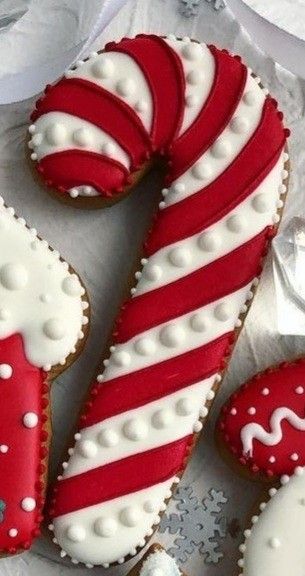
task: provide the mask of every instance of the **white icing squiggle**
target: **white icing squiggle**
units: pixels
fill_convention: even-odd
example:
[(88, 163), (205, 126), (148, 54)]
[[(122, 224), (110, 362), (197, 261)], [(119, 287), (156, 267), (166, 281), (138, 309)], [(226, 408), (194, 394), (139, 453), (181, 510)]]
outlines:
[(252, 422), (246, 425), (242, 428), (240, 434), (243, 447), (243, 453), (252, 457), (253, 455), (253, 440), (255, 439), (267, 446), (273, 446), (279, 443), (282, 439), (282, 431), (281, 424), (284, 419), (288, 421), (294, 428), (301, 431), (305, 431), (305, 417), (301, 418), (295, 414), (292, 410), (286, 407), (280, 407), (275, 409), (270, 418), (270, 432), (266, 431), (260, 424)]

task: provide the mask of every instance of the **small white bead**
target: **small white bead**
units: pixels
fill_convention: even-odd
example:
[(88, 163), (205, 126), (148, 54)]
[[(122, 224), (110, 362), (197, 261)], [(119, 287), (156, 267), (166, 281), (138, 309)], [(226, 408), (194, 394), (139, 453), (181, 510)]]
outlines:
[(191, 171), (193, 176), (197, 179), (201, 180), (205, 180), (211, 177), (212, 171), (211, 167), (207, 162), (203, 161), (199, 161), (192, 167)]
[(294, 454), (291, 454), (290, 458), (292, 461), (296, 461), (300, 458), (299, 457), (297, 453), (292, 453)]
[(123, 427), (123, 432), (124, 436), (133, 441), (137, 441), (142, 440), (147, 436), (148, 432), (148, 427), (145, 421), (139, 418), (132, 418), (125, 423)]
[(124, 97), (130, 96), (134, 93), (136, 86), (134, 81), (130, 78), (126, 78), (118, 81), (116, 85), (116, 89), (118, 93)]
[(177, 414), (181, 416), (187, 416), (193, 413), (195, 409), (195, 404), (193, 400), (190, 398), (187, 397), (179, 399), (176, 403), (176, 406), (175, 406)]
[(117, 531), (118, 525), (116, 520), (112, 518), (108, 518), (100, 517), (95, 520), (94, 525), (94, 531), (98, 536), (105, 537), (112, 537)]
[(49, 145), (57, 146), (62, 145), (65, 141), (67, 137), (67, 131), (64, 125), (59, 123), (54, 123), (47, 127), (45, 134), (45, 137)]
[(250, 407), (247, 411), (249, 415), (255, 415), (256, 413), (256, 409), (254, 407)]
[(123, 525), (130, 527), (135, 527), (139, 522), (141, 518), (141, 513), (139, 509), (135, 507), (130, 506), (123, 509), (120, 514), (120, 521), (121, 521)]
[(297, 386), (295, 390), (296, 394), (300, 395), (304, 393), (304, 388), (301, 386)]
[(243, 219), (238, 215), (237, 214), (232, 216), (226, 221), (227, 228), (232, 232), (233, 232), (237, 233), (242, 231), (244, 227), (245, 223)]
[(143, 270), (143, 275), (150, 281), (156, 281), (160, 279), (162, 275), (162, 270), (159, 266), (155, 265), (152, 265), (148, 264), (147, 266), (146, 264), (144, 271)]
[(232, 310), (229, 304), (225, 302), (224, 302), (217, 305), (214, 311), (214, 316), (220, 321), (227, 321), (230, 317), (232, 314)]
[(205, 316), (204, 313), (200, 312), (191, 316), (190, 321), (191, 328), (196, 332), (202, 332), (206, 331), (209, 325), (209, 322)]
[(119, 436), (116, 431), (115, 431), (111, 429), (103, 429), (98, 435), (98, 441), (101, 446), (108, 447), (112, 447), (116, 446), (119, 442)]
[(74, 524), (74, 525), (69, 526), (66, 531), (66, 535), (69, 540), (76, 543), (84, 541), (86, 536), (86, 532), (84, 528), (82, 526)]
[(11, 538), (15, 538), (18, 534), (18, 530), (15, 528), (11, 528), (10, 530), (9, 528), (8, 534)]
[(269, 547), (273, 549), (279, 548), (281, 544), (279, 539), (275, 537), (273, 537), (269, 539), (268, 542)]
[(251, 106), (255, 104), (257, 99), (256, 91), (254, 90), (250, 90), (252, 91), (247, 91), (243, 96), (243, 101), (246, 105)]
[(50, 339), (55, 341), (60, 340), (65, 336), (65, 332), (66, 332), (64, 324), (62, 320), (58, 318), (51, 318), (43, 324), (43, 331), (46, 336)]
[(106, 56), (103, 55), (98, 58), (92, 65), (91, 70), (93, 75), (97, 78), (103, 78), (101, 79), (109, 78), (111, 77), (114, 71), (114, 65), (112, 61)]
[(157, 501), (150, 499), (146, 501), (145, 501), (143, 505), (144, 511), (147, 513), (153, 513), (158, 511), (158, 505)]
[(275, 463), (276, 459), (272, 454), (269, 458), (269, 461), (271, 464)]
[(265, 388), (262, 389), (261, 393), (264, 397), (265, 396), (269, 395), (270, 391), (269, 389), (265, 387)]
[(171, 324), (164, 327), (160, 332), (160, 340), (163, 345), (167, 347), (172, 348), (177, 346), (183, 342), (185, 338), (184, 330), (175, 324)]
[(154, 428), (159, 429), (163, 429), (169, 426), (170, 426), (173, 421), (174, 417), (174, 415), (172, 411), (167, 409), (160, 409), (153, 414), (152, 419), (152, 424)]
[(26, 497), (22, 499), (21, 503), (21, 507), (24, 511), (29, 512), (33, 511), (34, 510), (36, 506), (36, 502), (34, 498), (30, 497)]
[(22, 264), (16, 263), (6, 263), (0, 270), (0, 283), (8, 290), (14, 291), (24, 289), (28, 282), (28, 273), (26, 268)]
[(38, 422), (38, 416), (36, 413), (32, 412), (27, 412), (23, 417), (23, 425), (27, 428), (33, 428), (37, 426)]
[(80, 128), (76, 130), (73, 133), (72, 137), (74, 142), (78, 145), (83, 147), (88, 146), (92, 143), (92, 135), (91, 131), (87, 128)]
[(267, 194), (260, 193), (255, 196), (252, 201), (252, 205), (255, 211), (259, 213), (264, 213), (270, 210), (270, 203)]
[(223, 139), (219, 138), (211, 148), (211, 152), (214, 157), (218, 159), (226, 158), (231, 151), (231, 147), (230, 142)]
[(153, 340), (144, 337), (142, 338), (141, 338), (135, 342), (134, 346), (136, 353), (144, 356), (148, 356), (153, 355), (156, 349), (156, 346)]
[(216, 250), (220, 247), (221, 241), (221, 237), (219, 236), (215, 233), (211, 231), (208, 231), (201, 234), (198, 239), (198, 245), (201, 250), (209, 252), (212, 252)]
[(176, 267), (182, 268), (185, 267), (190, 264), (191, 260), (191, 254), (188, 249), (176, 247), (178, 248), (173, 249), (169, 252), (168, 257), (171, 263), (172, 264)]
[(204, 75), (203, 75), (202, 71), (196, 69), (191, 71), (187, 74), (186, 79), (187, 83), (188, 83), (192, 85), (197, 85), (202, 83), (204, 79)]
[(13, 373), (13, 369), (11, 365), (4, 363), (2, 364), (0, 364), (0, 379), (6, 380), (7, 379), (11, 378), (11, 377)]
[(230, 123), (230, 127), (233, 132), (237, 134), (243, 134), (247, 131), (248, 127), (248, 122), (246, 118), (239, 116), (237, 116), (232, 119)]
[(185, 45), (182, 50), (182, 53), (185, 58), (189, 60), (197, 60), (202, 54), (202, 49), (199, 43), (191, 42)]
[(125, 367), (129, 365), (131, 360), (130, 354), (123, 350), (119, 351), (112, 354), (111, 359), (116, 366), (121, 367)]
[(94, 458), (96, 455), (98, 450), (96, 445), (93, 441), (89, 440), (82, 440), (82, 441), (78, 443), (77, 448), (79, 453), (85, 458)]

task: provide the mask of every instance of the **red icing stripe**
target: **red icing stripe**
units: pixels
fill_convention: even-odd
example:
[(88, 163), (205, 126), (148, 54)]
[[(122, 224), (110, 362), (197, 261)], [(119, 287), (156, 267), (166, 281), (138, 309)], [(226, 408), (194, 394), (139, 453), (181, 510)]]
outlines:
[(215, 73), (214, 82), (209, 96), (202, 110), (188, 130), (184, 133), (173, 143), (171, 151), (171, 159), (170, 182), (176, 179), (183, 173), (210, 147), (212, 142), (218, 137), (230, 120), (240, 100), (244, 90), (247, 78), (247, 71), (246, 67), (226, 53), (219, 50), (212, 46), (210, 49), (215, 61)]
[(170, 394), (215, 374), (219, 371), (221, 360), (225, 355), (229, 342), (229, 334), (225, 334), (216, 340), (199, 348), (195, 349), (173, 358), (145, 368), (108, 381), (102, 384), (97, 384), (93, 391), (92, 397), (94, 401), (90, 408), (89, 412), (80, 419), (82, 428), (90, 426), (113, 416), (141, 406)]
[(133, 167), (140, 165), (144, 160), (151, 147), (150, 140), (139, 118), (132, 108), (108, 91), (90, 81), (78, 78), (60, 80), (37, 105), (37, 109), (31, 117), (34, 121), (44, 114), (54, 111), (66, 113), (83, 119), (97, 126), (113, 137), (131, 158)]
[(147, 256), (151, 255), (161, 248), (197, 233), (220, 219), (233, 209), (256, 189), (265, 178), (276, 163), (285, 142), (285, 135), (272, 101), (268, 99), (265, 104), (262, 119), (258, 128), (248, 143), (232, 164), (212, 183), (200, 191), (168, 207), (160, 212), (150, 235), (145, 245)]
[(52, 513), (52, 517), (56, 517), (128, 494), (144, 489), (167, 480), (174, 476), (183, 466), (184, 460), (187, 454), (187, 448), (191, 444), (192, 436), (188, 436), (173, 443), (125, 458), (97, 468), (92, 469), (86, 472), (60, 481), (55, 503)]
[(269, 227), (249, 241), (223, 257), (192, 273), (176, 281), (128, 300), (118, 320), (117, 327), (116, 341), (122, 343), (151, 328), (190, 312), (228, 295), (234, 292), (251, 281), (257, 275), (261, 255), (268, 237)]
[(47, 181), (50, 179), (50, 184), (57, 186), (59, 190), (64, 191), (74, 187), (86, 184), (92, 186), (104, 196), (111, 196), (120, 192), (126, 184), (129, 172), (123, 165), (116, 161), (94, 152), (72, 149), (45, 156), (40, 162), (38, 170), (43, 173)]
[[(6, 379), (0, 377), (1, 395), (0, 444), (8, 447), (7, 452), (0, 451), (0, 550), (13, 552), (21, 548), (27, 548), (38, 531), (43, 501), (38, 487), (40, 477), (43, 471), (41, 464), (42, 456), (41, 449), (42, 389), (44, 373), (39, 369), (32, 366), (26, 358), (21, 336), (17, 334), (0, 341), (0, 364), (7, 364), (11, 366), (13, 371), (11, 377)], [(29, 412), (35, 412), (40, 418), (38, 425), (32, 428), (27, 428), (23, 423), (23, 416)], [(27, 512), (22, 509), (21, 502), (26, 497), (35, 498), (37, 505), (33, 511)], [(9, 532), (14, 527), (18, 532), (15, 537), (9, 536)]]
[(107, 45), (106, 50), (118, 51), (127, 54), (136, 61), (144, 74), (149, 85), (153, 100), (153, 123), (151, 132), (151, 136), (153, 143), (155, 149), (159, 150), (170, 143), (178, 132), (182, 123), (185, 103), (184, 104), (185, 81), (182, 64), (180, 59), (177, 55), (162, 38), (152, 35), (150, 36), (140, 35), (133, 39), (123, 39), (119, 44), (111, 43)]

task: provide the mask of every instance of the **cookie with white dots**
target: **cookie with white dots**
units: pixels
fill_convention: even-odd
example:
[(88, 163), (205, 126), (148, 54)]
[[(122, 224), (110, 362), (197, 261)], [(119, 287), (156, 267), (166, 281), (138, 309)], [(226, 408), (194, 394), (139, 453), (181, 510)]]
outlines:
[(244, 533), (244, 541), (240, 546), (241, 558), (237, 561), (243, 576), (283, 576), (291, 571), (295, 575), (300, 576), (304, 573), (305, 565), (304, 543), (305, 531), (305, 449), (305, 361), (301, 359), (292, 363), (286, 363), (259, 374), (234, 393), (222, 409), (216, 428), (221, 453), (242, 472), (246, 472), (254, 479), (267, 481), (273, 485), (264, 496)]
[(121, 563), (144, 546), (158, 524), (168, 501), (185, 468), (221, 380), (223, 371), (254, 295), (270, 240), (276, 232), (288, 184), (287, 131), (276, 103), (240, 58), (218, 49), (189, 39), (143, 34), (108, 44), (104, 50), (77, 64), (54, 86), (49, 86), (33, 112), (29, 130), (32, 159), (43, 182), (75, 206), (109, 204), (123, 197), (138, 174), (161, 155), (167, 164), (167, 174), (159, 208), (139, 259), (139, 267), (132, 281), (131, 293), (119, 314), (111, 342), (110, 352), (93, 384), (78, 425), (74, 445), (70, 447), (50, 500), (49, 513), (55, 542), (61, 547), (61, 555), (90, 566)]
[(36, 230), (28, 228), (24, 220), (16, 217), (12, 208), (6, 207), (0, 198), (0, 304), (0, 377), (1, 399), (0, 438), (0, 553), (4, 555), (21, 551), (30, 547), (33, 539), (39, 534), (46, 483), (48, 454), (51, 432), (49, 422), (49, 388), (52, 380), (72, 363), (82, 349), (88, 329), (89, 311), (85, 290), (78, 277), (56, 251), (51, 249), (45, 241), (38, 238)]

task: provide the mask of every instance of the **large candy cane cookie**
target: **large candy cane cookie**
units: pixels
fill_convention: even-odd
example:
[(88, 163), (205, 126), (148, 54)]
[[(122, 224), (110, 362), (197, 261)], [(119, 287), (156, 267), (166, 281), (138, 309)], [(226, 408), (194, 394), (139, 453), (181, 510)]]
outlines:
[[(108, 45), (103, 53), (93, 55), (46, 92), (33, 114), (32, 137), (33, 156), (45, 181), (78, 202), (82, 193), (108, 199), (118, 198), (126, 189), (129, 177), (153, 156), (164, 154), (168, 161), (169, 172), (159, 212), (145, 245), (142, 270), (136, 273), (137, 284), (119, 316), (109, 359), (105, 360), (105, 369), (93, 385), (90, 399), (80, 420), (75, 447), (56, 486), (50, 509), (55, 540), (74, 561), (107, 566), (134, 554), (152, 533), (171, 494), (173, 484), (179, 480), (220, 380), (222, 372), (252, 293), (251, 288), (260, 273), (262, 258), (274, 233), (282, 205), (280, 195), (286, 191), (285, 147), (286, 133), (275, 104), (240, 60), (223, 51), (185, 39), (140, 36)], [(95, 197), (85, 198), (94, 205)]]
[(50, 249), (46, 242), (38, 238), (36, 230), (27, 228), (24, 219), (15, 217), (13, 208), (6, 208), (1, 198), (0, 205), (0, 375), (1, 396), (0, 437), (0, 553), (13, 553), (29, 547), (33, 538), (38, 535), (44, 497), (50, 427), (48, 423), (48, 390), (52, 379), (69, 365), (80, 351), (84, 335), (83, 325), (88, 323), (87, 311), (88, 305), (84, 298), (85, 291), (76, 275), (69, 270), (68, 264), (60, 259), (59, 253)]
[[(220, 440), (229, 450), (233, 458), (253, 473), (253, 477), (273, 479), (275, 486), (269, 490), (270, 498), (260, 504), (257, 515), (252, 516), (251, 527), (245, 530), (245, 542), (239, 547), (243, 557), (238, 562), (244, 576), (283, 576), (290, 572), (297, 576), (303, 576), (305, 569), (304, 539), (305, 535), (305, 452), (304, 448), (305, 434), (305, 361), (301, 360), (291, 364), (287, 364), (260, 374), (233, 394), (222, 410), (217, 427)], [(280, 486), (277, 490), (279, 478)]]

